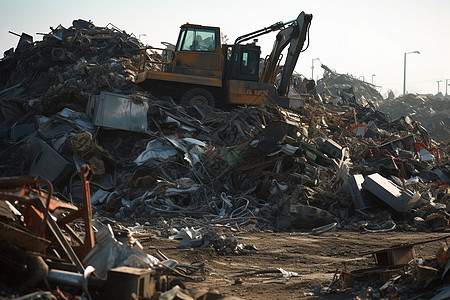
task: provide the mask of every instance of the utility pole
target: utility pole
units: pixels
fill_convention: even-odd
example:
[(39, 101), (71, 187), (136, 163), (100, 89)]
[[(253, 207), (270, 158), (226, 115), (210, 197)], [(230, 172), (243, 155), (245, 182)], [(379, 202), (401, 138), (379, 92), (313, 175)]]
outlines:
[(438, 85), (438, 95), (440, 91), (440, 82), (442, 82), (442, 80), (437, 80), (439, 81), (436, 81)]

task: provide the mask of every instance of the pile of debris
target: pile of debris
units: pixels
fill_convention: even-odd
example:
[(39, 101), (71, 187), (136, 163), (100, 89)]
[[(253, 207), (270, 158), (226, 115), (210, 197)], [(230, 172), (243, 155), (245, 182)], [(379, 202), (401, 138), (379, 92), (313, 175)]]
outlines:
[(450, 98), (439, 97), (431, 95), (424, 95), (406, 94), (393, 99), (388, 99), (379, 106), (379, 110), (389, 113), (392, 118), (398, 118), (405, 115), (411, 116), (415, 120), (421, 123), (429, 132), (432, 137), (438, 141), (445, 142), (450, 139)]
[(142, 45), (136, 38), (110, 24), (105, 27), (96, 27), (93, 23), (82, 20), (74, 20), (72, 26), (67, 29), (60, 25), (44, 36), (42, 41), (34, 42), (32, 36), (23, 33), (15, 50), (12, 48), (5, 52), (5, 56), (0, 63), (0, 100), (2, 104), (0, 114), (0, 127), (19, 121), (30, 112), (34, 113), (36, 109), (52, 112), (56, 112), (66, 106), (80, 111), (85, 107), (88, 94), (104, 91), (134, 91), (134, 72), (138, 63), (138, 53)]
[(362, 106), (373, 105), (377, 107), (379, 103), (383, 101), (383, 98), (380, 93), (376, 90), (374, 85), (345, 74), (340, 74), (333, 70), (322, 64), (321, 66), (324, 70), (323, 78), (318, 80), (316, 88), (317, 93), (321, 95), (322, 99), (328, 102), (332, 102), (335, 104), (341, 104), (350, 105), (357, 103)]
[[(168, 99), (158, 99), (132, 84), (140, 45), (137, 39), (112, 26), (96, 27), (90, 22), (77, 19), (69, 29), (59, 26), (46, 35), (43, 41), (34, 43), (23, 34), (16, 50), (10, 50), (0, 62), (0, 136), (2, 140), (0, 176), (5, 177), (32, 175), (44, 178), (48, 188), (73, 210), (91, 208), (95, 216), (123, 221), (129, 224), (147, 224), (149, 232), (168, 237), (186, 228), (190, 235), (188, 245), (211, 243), (219, 252), (240, 254), (257, 251), (241, 244), (231, 237), (211, 234), (217, 225), (236, 228), (256, 226), (263, 230), (312, 230), (315, 234), (333, 228), (362, 231), (419, 230), (444, 230), (449, 228), (450, 216), (448, 212), (450, 167), (446, 145), (436, 143), (421, 124), (406, 116), (393, 120), (370, 105), (381, 97), (374, 89), (349, 76), (338, 74), (325, 67), (326, 74), (302, 112), (294, 112), (272, 105), (236, 108), (228, 112), (208, 107), (183, 107)], [(91, 243), (82, 254), (73, 255), (63, 233), (56, 235), (59, 244), (81, 275), (89, 264), (95, 266), (99, 280), (112, 268), (119, 266), (154, 266), (162, 262), (135, 253), (107, 265), (95, 261), (95, 254), (110, 251), (117, 244), (110, 230), (99, 228), (96, 238), (98, 247)], [(39, 236), (34, 230), (35, 223), (20, 220), (27, 212), (26, 206), (10, 203), (4, 210), (14, 212), (13, 224), (43, 239), (50, 239), (44, 228)], [(58, 224), (66, 226), (74, 218), (64, 218), (53, 225), (53, 209), (44, 200), (38, 219), (58, 233)], [(84, 165), (92, 171), (87, 192)], [(210, 239), (195, 234), (200, 227), (209, 233)], [(93, 242), (88, 218), (83, 229)], [(39, 181), (32, 190), (41, 190)], [(308, 85), (307, 92), (313, 93), (315, 89)], [(72, 234), (71, 240), (82, 242)], [(9, 250), (0, 254), (7, 257)]]
[[(335, 276), (329, 287), (320, 289), (316, 294), (344, 293), (352, 298), (361, 299), (432, 299), (436, 300), (441, 299), (448, 299), (450, 296), (450, 290), (445, 277), (450, 268), (450, 252), (447, 245), (443, 241), (450, 237), (449, 235), (415, 243), (409, 243), (392, 246), (392, 247), (371, 252), (374, 259), (374, 264), (368, 268), (340, 272), (340, 274)], [(416, 252), (416, 246), (418, 246), (432, 243), (441, 243), (440, 247), (433, 258), (424, 259), (420, 254)]]

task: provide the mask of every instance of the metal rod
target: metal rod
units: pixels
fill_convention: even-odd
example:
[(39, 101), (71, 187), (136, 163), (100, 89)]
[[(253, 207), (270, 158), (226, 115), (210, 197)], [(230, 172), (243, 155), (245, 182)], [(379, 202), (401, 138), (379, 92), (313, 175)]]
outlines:
[(8, 31), (9, 33), (15, 35), (19, 37), (20, 37), (22, 36), (14, 32), (10, 31)]
[(48, 272), (47, 276), (47, 280), (50, 282), (58, 284), (70, 286), (75, 287), (82, 288), (83, 282), (84, 279), (83, 274), (65, 271), (63, 270), (55, 270), (53, 269)]

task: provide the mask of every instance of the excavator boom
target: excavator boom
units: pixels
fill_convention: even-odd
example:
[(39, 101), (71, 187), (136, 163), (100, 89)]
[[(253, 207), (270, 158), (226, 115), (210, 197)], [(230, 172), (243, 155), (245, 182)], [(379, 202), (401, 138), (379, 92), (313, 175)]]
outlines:
[(290, 79), (307, 36), (308, 30), (312, 19), (312, 15), (301, 12), (296, 21), (292, 22), (288, 27), (283, 29), (278, 33), (272, 50), (267, 60), (266, 65), (261, 75), (261, 82), (270, 82), (274, 78), (280, 56), (285, 47), (290, 44), (287, 55), (281, 75), (281, 78), (278, 89), (278, 94), (281, 96), (285, 96), (288, 91)]

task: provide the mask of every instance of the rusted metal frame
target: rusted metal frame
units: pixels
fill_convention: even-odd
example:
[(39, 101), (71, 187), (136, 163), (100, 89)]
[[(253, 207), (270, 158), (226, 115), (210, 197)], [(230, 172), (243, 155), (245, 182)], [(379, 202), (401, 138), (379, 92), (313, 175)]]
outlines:
[[(34, 205), (38, 208), (43, 209), (45, 208), (43, 201), (47, 200), (47, 196), (41, 194), (29, 195), (24, 195), (22, 190), (18, 194), (19, 190), (9, 190), (6, 192), (0, 190), (0, 194), (3, 198), (1, 200), (5, 200), (16, 201), (22, 204), (29, 204)], [(49, 207), (49, 211), (53, 211), (58, 208), (64, 208), (72, 210), (77, 210), (77, 207), (71, 204), (58, 201), (54, 201), (51, 197)]]
[[(166, 65), (172, 63), (176, 55), (176, 52), (173, 50), (165, 48), (147, 47), (140, 51), (139, 56), (138, 71), (140, 72), (144, 72), (145, 70), (145, 63), (153, 63), (157, 64)], [(173, 52), (173, 56), (171, 61), (170, 62), (166, 62), (150, 60), (145, 59), (145, 55), (147, 54), (146, 50), (160, 50), (164, 51)]]
[[(49, 213), (49, 205), (53, 189), (50, 182), (44, 179), (41, 179), (34, 176), (30, 176), (26, 177), (18, 177), (4, 178), (0, 179), (0, 187), (7, 188), (16, 187), (23, 187), (20, 191), (19, 195), (4, 192), (0, 192), (0, 196), (5, 200), (10, 200), (25, 204), (33, 205), (36, 209), (41, 210), (45, 209), (45, 213), (42, 217), (44, 223), (42, 227), (48, 226), (49, 229), (69, 259), (77, 268), (79, 272), (83, 273), (84, 267), (78, 258), (56, 223), (51, 217), (48, 217)], [(27, 198), (32, 190), (29, 184), (42, 183), (48, 184), (50, 190), (48, 194), (46, 207), (42, 207), (44, 206), (40, 197), (38, 196), (42, 196), (38, 185), (38, 188), (39, 193), (37, 197)], [(44, 234), (45, 230), (41, 233)]]
[[(13, 194), (5, 192), (0, 192), (0, 196), (1, 200), (20, 203), (26, 205), (24, 215), (26, 224), (34, 234), (41, 237), (45, 237), (45, 228), (46, 226), (45, 219), (46, 221), (45, 214), (41, 211), (45, 209), (43, 204), (41, 198), (37, 196), (35, 197), (30, 197), (26, 195), (21, 195)], [(38, 222), (38, 227), (34, 222), (34, 221)], [(19, 191), (22, 193), (23, 189)]]
[[(29, 186), (33, 184), (40, 196), (41, 194), (40, 184), (46, 184), (48, 188), (48, 193), (44, 209), (45, 209), (43, 222), (43, 226), (44, 226), (43, 230), (45, 230), (45, 226), (46, 220), (49, 210), (50, 202), (52, 197), (53, 191), (53, 187), (51, 183), (47, 179), (36, 176), (24, 176), (20, 177), (16, 177), (0, 178), (0, 188), (6, 188), (14, 186), (15, 187), (22, 187), (21, 195), (29, 194), (33, 189)], [(25, 187), (29, 187), (26, 190)]]

